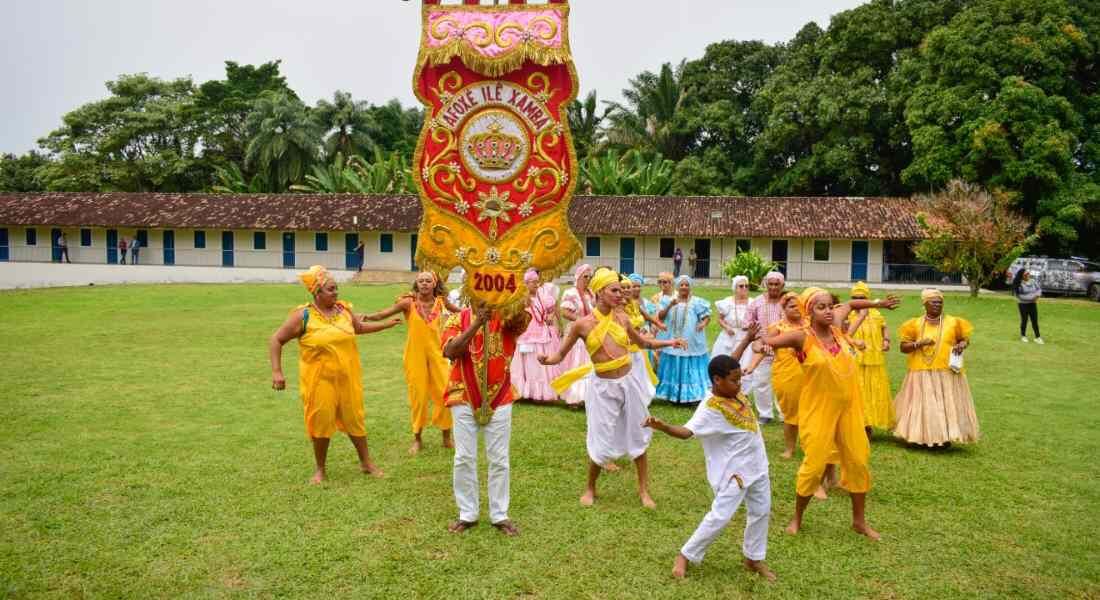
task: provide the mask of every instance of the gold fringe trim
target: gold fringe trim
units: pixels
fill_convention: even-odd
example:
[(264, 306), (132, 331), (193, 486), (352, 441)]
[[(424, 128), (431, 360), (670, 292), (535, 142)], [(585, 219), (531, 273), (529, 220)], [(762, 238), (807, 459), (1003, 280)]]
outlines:
[(447, 64), (455, 57), (460, 57), (464, 65), (477, 73), (487, 77), (498, 77), (519, 69), (528, 61), (543, 66), (569, 63), (572, 59), (570, 50), (566, 47), (553, 47), (543, 46), (536, 42), (527, 42), (519, 44), (497, 57), (486, 56), (463, 40), (455, 40), (442, 47), (432, 48), (422, 48), (418, 61), (418, 66), (435, 66)]

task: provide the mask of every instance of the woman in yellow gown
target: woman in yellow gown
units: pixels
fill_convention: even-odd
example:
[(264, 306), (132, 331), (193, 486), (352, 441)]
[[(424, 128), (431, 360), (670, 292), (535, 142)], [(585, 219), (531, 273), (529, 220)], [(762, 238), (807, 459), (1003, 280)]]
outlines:
[(899, 301), (892, 297), (884, 301), (854, 300), (848, 303), (834, 305), (829, 293), (819, 288), (808, 288), (798, 297), (802, 312), (810, 318), (808, 327), (771, 336), (764, 341), (774, 348), (788, 348), (802, 351), (805, 358), (802, 364), (804, 379), (798, 407), (799, 437), (805, 455), (797, 474), (795, 514), (787, 528), (788, 533), (797, 534), (800, 530), (805, 510), (819, 485), (832, 454), (838, 451), (842, 474), (841, 485), (849, 491), (852, 501), (852, 529), (872, 539), (879, 539), (879, 534), (867, 523), (865, 515), (866, 495), (872, 485), (869, 467), (869, 443), (863, 430), (862, 399), (854, 348), (836, 324), (843, 323), (851, 310), (881, 306), (893, 309)]
[(974, 328), (969, 321), (943, 313), (943, 295), (939, 290), (927, 289), (921, 295), (927, 314), (904, 322), (900, 330), (901, 351), (908, 355), (908, 372), (894, 401), (897, 418), (894, 434), (910, 443), (930, 446), (947, 445), (953, 442), (967, 443), (977, 441), (980, 434), (974, 403), (965, 372), (951, 368), (952, 353), (961, 356), (968, 345)]
[[(856, 359), (858, 365), (863, 397), (863, 408), (866, 434), (870, 437), (873, 429), (890, 430), (894, 427), (895, 418), (889, 379), (886, 369), (886, 353), (890, 348), (890, 339), (885, 319), (877, 309), (872, 308), (851, 312), (848, 316), (849, 332), (852, 339), (862, 342), (863, 346)], [(861, 281), (852, 288), (851, 299), (871, 299), (871, 290), (867, 284)]]
[[(793, 458), (798, 438), (798, 421), (799, 399), (803, 383), (802, 360), (801, 350), (790, 348), (780, 348), (775, 351), (772, 369), (772, 388), (784, 416), (783, 424), (785, 448), (781, 456), (787, 459)], [(767, 335), (772, 336), (791, 331), (802, 330), (806, 325), (796, 292), (787, 292), (779, 300), (785, 317), (768, 328)], [(764, 357), (764, 352), (757, 352), (747, 374), (752, 373)]]
[(414, 439), (409, 451), (410, 456), (418, 454), (423, 446), (422, 431), (429, 424), (441, 430), (443, 447), (454, 448), (451, 433), (453, 425), (451, 412), (444, 405), (444, 394), (450, 375), (451, 365), (443, 356), (441, 339), (444, 309), (454, 315), (462, 310), (449, 302), (441, 280), (432, 272), (425, 271), (418, 274), (410, 293), (400, 296), (392, 307), (365, 316), (366, 320), (377, 321), (402, 313), (408, 325), (403, 361), (407, 389), (411, 428)]
[(311, 483), (319, 485), (326, 477), (326, 459), (331, 436), (338, 430), (346, 433), (357, 451), (362, 472), (381, 477), (383, 472), (371, 461), (366, 439), (360, 359), (355, 339), (357, 335), (383, 330), (397, 325), (400, 321), (396, 319), (378, 324), (368, 324), (353, 314), (351, 304), (338, 300), (337, 284), (324, 267), (314, 266), (298, 277), (313, 296), (312, 303), (297, 306), (270, 339), (269, 344), (273, 390), (285, 390), (286, 382), (282, 369), (282, 347), (292, 339), (299, 339), (299, 389), (303, 405), (305, 426), (312, 443), (316, 464)]

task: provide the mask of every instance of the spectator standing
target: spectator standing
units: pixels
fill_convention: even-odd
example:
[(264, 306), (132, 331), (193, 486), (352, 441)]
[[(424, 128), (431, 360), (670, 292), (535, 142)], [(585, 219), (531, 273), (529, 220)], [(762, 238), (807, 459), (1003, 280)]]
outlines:
[(1040, 335), (1038, 320), (1037, 303), (1042, 294), (1041, 286), (1026, 269), (1021, 268), (1014, 277), (1012, 288), (1014, 296), (1017, 298), (1020, 317), (1020, 327), (1021, 341), (1025, 343), (1029, 341), (1026, 335), (1026, 327), (1029, 319), (1030, 319), (1036, 343), (1041, 345), (1045, 343)]
[(64, 259), (64, 262), (71, 263), (68, 250), (67, 243), (67, 239), (65, 233), (60, 233), (57, 242), (59, 249), (59, 257), (58, 261), (60, 262)]
[(126, 238), (120, 237), (118, 242), (119, 260), (119, 264), (126, 264), (126, 252), (128, 247)]
[(678, 247), (674, 250), (673, 259), (674, 266), (673, 277), (674, 279), (679, 277), (683, 260), (683, 254), (681, 249)]
[(130, 246), (131, 264), (134, 265), (138, 264), (139, 260), (139, 251), (141, 247), (141, 243), (139, 239), (135, 237), (130, 240)]

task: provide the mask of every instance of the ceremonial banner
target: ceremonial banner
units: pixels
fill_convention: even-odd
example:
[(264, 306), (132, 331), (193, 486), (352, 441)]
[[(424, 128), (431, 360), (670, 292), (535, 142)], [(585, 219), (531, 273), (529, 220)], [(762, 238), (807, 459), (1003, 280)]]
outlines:
[(444, 5), (424, 0), (421, 45), (414, 76), (414, 91), (425, 108), (425, 119), (414, 156), (417, 186), (424, 210), (415, 262), (441, 274), (458, 265), (467, 271), (463, 293), (475, 303), (501, 309), (521, 309), (526, 295), (522, 274), (533, 267), (546, 277), (556, 277), (581, 257), (581, 246), (569, 228), (567, 214), (576, 181), (577, 163), (565, 110), (577, 94), (577, 80), (568, 43), (568, 4)]

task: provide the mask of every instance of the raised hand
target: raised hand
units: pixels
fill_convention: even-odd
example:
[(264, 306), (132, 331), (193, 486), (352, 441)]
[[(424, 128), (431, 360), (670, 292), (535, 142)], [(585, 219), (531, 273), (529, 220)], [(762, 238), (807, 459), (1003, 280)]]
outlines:
[(746, 327), (745, 330), (749, 339), (754, 340), (758, 338), (762, 328), (759, 322), (754, 322)]
[(880, 306), (889, 310), (893, 310), (901, 304), (901, 299), (894, 295), (888, 295), (882, 302)]

